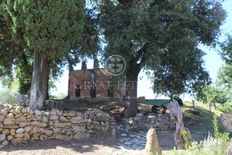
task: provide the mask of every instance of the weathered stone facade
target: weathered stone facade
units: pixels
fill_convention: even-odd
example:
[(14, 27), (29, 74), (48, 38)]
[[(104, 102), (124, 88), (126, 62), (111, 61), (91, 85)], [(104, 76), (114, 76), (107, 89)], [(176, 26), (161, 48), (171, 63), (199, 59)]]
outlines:
[(73, 99), (81, 97), (93, 98), (98, 97), (102, 97), (100, 96), (107, 97), (119, 97), (120, 95), (120, 88), (117, 86), (116, 86), (112, 88), (110, 82), (110, 76), (108, 76), (101, 70), (105, 70), (103, 69), (98, 69), (100, 68), (96, 69), (89, 69), (75, 70), (70, 72), (69, 79), (69, 94), (70, 99)]
[(11, 143), (15, 144), (18, 143), (22, 143), (31, 140), (36, 140), (59, 139), (64, 140), (85, 138), (89, 136), (93, 133), (106, 132), (111, 132), (111, 130), (116, 124), (114, 120), (110, 115), (99, 110), (90, 110), (85, 112), (67, 111), (51, 110), (53, 111), (41, 111), (37, 110), (33, 111), (30, 111), (26, 108), (20, 106), (0, 105), (0, 148)]

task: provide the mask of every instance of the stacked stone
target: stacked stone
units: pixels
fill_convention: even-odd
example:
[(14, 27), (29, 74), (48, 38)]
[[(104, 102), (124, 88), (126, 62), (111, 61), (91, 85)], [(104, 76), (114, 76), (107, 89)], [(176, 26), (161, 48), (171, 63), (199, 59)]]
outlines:
[(38, 111), (40, 110), (31, 111), (23, 107), (19, 106), (1, 105), (0, 110), (0, 148), (11, 143), (15, 144), (19, 143), (23, 143), (30, 140), (36, 140), (59, 139), (64, 140), (85, 138), (90, 136), (92, 132), (93, 133), (106, 132), (111, 130), (116, 124), (114, 119), (110, 115), (99, 110), (90, 110), (85, 112), (67, 111), (51, 110), (53, 111)]
[(131, 118), (130, 118), (126, 121), (130, 124), (137, 125), (135, 126), (147, 127), (148, 129), (152, 127), (157, 129), (164, 130), (169, 129), (173, 129), (175, 128), (175, 124), (171, 121), (170, 116), (171, 115), (165, 114), (160, 114), (150, 113), (146, 115), (145, 115), (141, 113), (137, 113), (135, 117)]

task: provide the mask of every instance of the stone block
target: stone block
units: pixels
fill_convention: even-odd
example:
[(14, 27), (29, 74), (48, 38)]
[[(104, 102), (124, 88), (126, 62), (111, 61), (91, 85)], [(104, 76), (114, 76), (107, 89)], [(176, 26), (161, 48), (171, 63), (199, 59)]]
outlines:
[(16, 124), (16, 120), (13, 118), (7, 118), (4, 120), (4, 124), (8, 125), (12, 125)]

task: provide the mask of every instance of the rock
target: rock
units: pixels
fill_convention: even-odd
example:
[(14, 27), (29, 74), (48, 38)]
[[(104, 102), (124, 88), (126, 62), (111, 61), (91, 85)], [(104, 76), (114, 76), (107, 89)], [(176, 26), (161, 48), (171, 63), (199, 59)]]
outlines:
[(61, 140), (65, 140), (65, 135), (59, 135), (55, 136), (55, 138)]
[(27, 142), (22, 138), (16, 138), (11, 140), (12, 144), (19, 144)]
[(73, 117), (76, 116), (76, 112), (74, 111), (67, 111), (69, 112), (65, 112), (64, 111), (63, 116)]
[(60, 116), (60, 121), (63, 122), (68, 122), (69, 120), (64, 117), (65, 116)]
[(63, 113), (60, 113), (60, 111), (56, 109), (54, 109), (49, 113), (52, 115), (59, 115)]
[(16, 113), (21, 113), (21, 111), (22, 107), (17, 106), (15, 110)]
[(82, 113), (80, 112), (76, 112), (76, 116), (81, 117), (82, 117)]
[(48, 117), (44, 116), (42, 118), (42, 122), (43, 122), (47, 123), (48, 121)]
[(14, 129), (10, 129), (10, 134), (14, 136), (16, 132), (16, 130)]
[(84, 133), (80, 132), (76, 134), (73, 136), (73, 139), (85, 139), (90, 137), (90, 134), (88, 133)]
[(46, 135), (51, 136), (53, 132), (50, 130), (46, 130), (45, 133)]
[(71, 120), (72, 123), (79, 123), (83, 122), (83, 121), (82, 117), (73, 117)]
[(86, 131), (85, 127), (83, 127), (78, 125), (74, 125), (72, 126), (74, 133), (81, 132), (82, 132)]
[(149, 119), (156, 119), (156, 118), (155, 114), (151, 113), (146, 117)]
[(49, 121), (49, 126), (53, 126), (54, 122), (53, 121)]
[(16, 129), (20, 127), (17, 125), (7, 124), (3, 126), (5, 127), (3, 128)]
[(20, 128), (16, 130), (16, 133), (22, 133), (26, 130), (24, 128)]
[(50, 113), (48, 112), (43, 112), (44, 114), (48, 116)]
[(5, 146), (6, 145), (0, 145), (0, 149), (3, 149)]
[(59, 118), (59, 116), (55, 115), (51, 115), (49, 119), (52, 120), (58, 120)]
[(42, 112), (38, 110), (36, 110), (35, 109), (34, 114), (38, 116), (42, 115)]
[(45, 123), (37, 121), (32, 121), (34, 122), (31, 122), (32, 127), (33, 126), (46, 127), (48, 125)]
[(9, 108), (5, 108), (1, 110), (0, 113), (0, 114), (5, 115), (7, 115), (10, 110)]
[(144, 151), (145, 153), (150, 154), (162, 154), (161, 151), (158, 141), (156, 133), (156, 130), (153, 128), (152, 128), (148, 130), (147, 134), (147, 138), (146, 145)]
[(11, 135), (10, 134), (7, 138), (8, 141), (11, 141), (14, 137)]
[(30, 132), (34, 134), (39, 132), (39, 128), (36, 126), (34, 126), (32, 130)]
[(25, 129), (25, 132), (28, 132), (32, 130), (32, 127), (30, 126), (26, 126), (28, 127), (25, 127), (24, 131)]
[(28, 133), (24, 133), (24, 136), (25, 140), (30, 140), (30, 134)]
[(64, 122), (65, 127), (70, 127), (71, 125), (71, 123), (70, 122), (66, 122), (65, 124)]
[(136, 117), (143, 117), (145, 115), (142, 113), (138, 113), (137, 112)]
[(22, 108), (21, 111), (21, 113), (27, 113), (29, 111), (25, 108)]
[(16, 118), (17, 123), (18, 122), (22, 122), (26, 121), (26, 117), (22, 116), (18, 118)]
[(66, 126), (62, 123), (54, 123), (54, 127), (63, 128)]
[(6, 145), (5, 146), (9, 144), (9, 143), (6, 139), (3, 143), (2, 141), (2, 145)]
[(42, 116), (35, 116), (35, 120), (40, 121), (42, 120)]
[(26, 122), (20, 122), (19, 125), (21, 128), (27, 126), (28, 123)]
[(0, 134), (0, 142), (2, 142), (6, 139), (6, 135), (4, 134)]
[(16, 120), (13, 118), (7, 118), (4, 120), (4, 124), (8, 125), (12, 125), (16, 124)]
[(0, 122), (3, 122), (5, 118), (5, 116), (4, 115), (0, 115)]
[(8, 113), (6, 117), (9, 118), (14, 118), (14, 114), (13, 113), (9, 113), (9, 115)]
[(134, 117), (134, 121), (141, 121), (142, 120), (144, 115), (141, 113), (140, 113), (136, 114), (136, 116)]
[(18, 138), (23, 138), (24, 137), (24, 133), (16, 133), (15, 137)]
[(127, 137), (127, 135), (128, 134), (124, 133), (120, 135), (123, 137)]
[(8, 129), (4, 129), (2, 132), (3, 134), (8, 135), (10, 134), (10, 130)]
[(53, 128), (53, 130), (54, 134), (62, 132), (61, 131), (61, 129), (59, 128)]

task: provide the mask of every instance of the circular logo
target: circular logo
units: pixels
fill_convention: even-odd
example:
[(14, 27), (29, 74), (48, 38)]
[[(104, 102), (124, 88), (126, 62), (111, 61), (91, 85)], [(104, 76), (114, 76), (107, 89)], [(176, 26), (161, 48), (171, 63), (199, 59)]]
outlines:
[(118, 55), (113, 55), (109, 57), (106, 61), (105, 68), (106, 70), (104, 71), (106, 75), (111, 75), (116, 76), (120, 75), (125, 71), (126, 67), (126, 62), (124, 58), (122, 56)]

